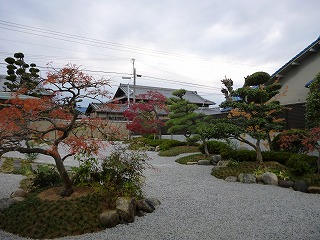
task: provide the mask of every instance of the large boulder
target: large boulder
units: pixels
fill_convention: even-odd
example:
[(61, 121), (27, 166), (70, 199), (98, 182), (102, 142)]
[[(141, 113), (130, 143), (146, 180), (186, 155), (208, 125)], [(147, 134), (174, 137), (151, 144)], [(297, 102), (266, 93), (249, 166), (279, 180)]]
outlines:
[(256, 183), (256, 176), (253, 174), (240, 173), (238, 176), (238, 178), (239, 182), (244, 183)]
[(135, 218), (136, 210), (136, 202), (135, 198), (125, 197), (119, 197), (116, 202), (116, 209), (118, 213), (121, 220), (122, 221), (129, 223), (130, 223), (134, 222)]
[(278, 178), (276, 174), (270, 172), (266, 172), (262, 174), (261, 177), (261, 181), (266, 184), (269, 185), (278, 185)]
[(106, 210), (100, 214), (100, 218), (99, 218), (101, 225), (107, 228), (111, 228), (115, 226), (120, 223), (120, 219), (117, 210)]
[(298, 191), (306, 193), (308, 190), (308, 184), (304, 181), (298, 181), (294, 183), (293, 188), (295, 191)]
[(10, 207), (14, 202), (15, 201), (11, 198), (3, 198), (1, 199), (0, 200), (0, 212)]

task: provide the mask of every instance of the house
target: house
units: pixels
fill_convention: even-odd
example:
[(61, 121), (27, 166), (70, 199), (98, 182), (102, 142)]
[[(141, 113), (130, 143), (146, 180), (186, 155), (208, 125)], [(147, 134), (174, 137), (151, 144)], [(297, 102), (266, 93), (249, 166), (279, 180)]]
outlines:
[[(128, 101), (133, 103), (134, 96), (136, 102), (144, 100), (141, 96), (149, 91), (156, 91), (168, 98), (175, 97), (171, 94), (178, 89), (154, 87), (137, 85), (135, 87), (135, 97), (133, 91), (134, 86), (126, 84), (120, 84), (113, 98), (110, 102), (106, 104), (102, 103), (90, 103), (86, 111), (87, 115), (95, 117), (99, 117), (114, 121), (127, 121), (123, 116), (123, 112), (128, 108)], [(199, 106), (198, 111), (201, 111), (205, 113), (210, 112), (209, 106), (214, 105), (215, 103), (199, 96), (196, 91), (187, 91), (183, 98)], [(164, 119), (167, 117), (168, 113), (161, 111), (159, 114), (160, 118)]]
[(305, 103), (309, 90), (307, 87), (314, 78), (320, 71), (320, 37), (319, 37), (291, 59), (273, 74), (270, 79), (269, 83), (277, 81), (282, 85), (278, 99), (281, 105), (286, 107), (283, 114), (286, 120), (286, 129), (294, 128), (298, 128), (302, 129), (305, 128)]

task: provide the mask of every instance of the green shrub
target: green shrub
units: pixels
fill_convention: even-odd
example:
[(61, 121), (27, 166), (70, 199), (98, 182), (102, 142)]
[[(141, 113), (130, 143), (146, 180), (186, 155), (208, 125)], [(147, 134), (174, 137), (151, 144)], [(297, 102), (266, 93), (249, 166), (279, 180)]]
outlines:
[(312, 173), (314, 173), (316, 169), (313, 165), (314, 158), (307, 155), (301, 154), (295, 154), (291, 156), (287, 163), (287, 168), (288, 166), (291, 172), (291, 173), (297, 176), (301, 176), (305, 174)]
[(255, 162), (256, 160), (256, 152), (252, 150), (234, 150), (236, 151), (232, 151), (232, 156), (231, 158), (236, 161), (241, 162)]
[(38, 165), (38, 167), (35, 173), (35, 177), (33, 180), (33, 186), (37, 188), (44, 188), (49, 187), (60, 184), (61, 183), (61, 179), (59, 174), (55, 167), (54, 166), (44, 165)]
[(145, 168), (146, 161), (148, 158), (146, 154), (142, 152), (136, 151), (127, 151), (126, 147), (119, 145), (118, 144), (112, 152), (108, 157), (104, 158), (101, 166), (102, 170), (99, 174), (100, 177), (99, 182), (102, 186), (102, 190), (115, 194), (125, 196), (142, 197), (143, 171)]
[[(217, 141), (208, 141), (207, 144), (209, 153), (212, 154), (221, 154), (222, 150), (224, 152), (232, 152), (232, 148), (227, 144), (223, 142)], [(199, 147), (199, 149), (203, 154), (204, 152), (204, 146), (202, 143)]]
[[(271, 145), (272, 150), (275, 151), (284, 151), (294, 153), (306, 153), (308, 150), (302, 142), (306, 133), (304, 130), (296, 129), (290, 129), (292, 130), (285, 131), (279, 134), (275, 137), (273, 139)], [(290, 147), (280, 147), (280, 138), (283, 137), (288, 137), (289, 140), (290, 138)]]
[(263, 160), (266, 161), (275, 161), (283, 165), (286, 165), (287, 162), (293, 154), (294, 153), (288, 152), (283, 152), (265, 151), (266, 152), (262, 152)]

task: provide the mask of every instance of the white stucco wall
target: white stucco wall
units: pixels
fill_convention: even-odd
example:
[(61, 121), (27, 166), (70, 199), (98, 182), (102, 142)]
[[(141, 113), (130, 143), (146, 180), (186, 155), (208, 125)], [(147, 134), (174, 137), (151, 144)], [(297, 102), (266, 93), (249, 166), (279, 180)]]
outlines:
[[(300, 65), (296, 66), (284, 75), (284, 77), (280, 79), (279, 83), (283, 85), (280, 91), (280, 95), (278, 99), (282, 105), (286, 104), (301, 103), (305, 102), (309, 89), (304, 87), (310, 80), (314, 79), (315, 75), (320, 71), (320, 52), (314, 53), (307, 58), (300, 62)], [(285, 93), (285, 95), (282, 94)]]

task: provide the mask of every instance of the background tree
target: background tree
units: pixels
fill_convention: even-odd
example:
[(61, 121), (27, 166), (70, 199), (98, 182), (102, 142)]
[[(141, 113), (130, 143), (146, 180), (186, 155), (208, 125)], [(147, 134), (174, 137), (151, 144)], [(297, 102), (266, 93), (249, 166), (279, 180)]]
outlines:
[[(23, 153), (37, 153), (51, 156), (54, 160), (59, 173), (64, 183), (64, 188), (60, 196), (67, 196), (71, 195), (73, 191), (72, 182), (64, 166), (64, 160), (68, 157), (78, 154), (87, 155), (96, 155), (101, 147), (102, 142), (94, 139), (89, 134), (85, 135), (75, 135), (74, 132), (79, 129), (90, 128), (94, 128), (105, 133), (108, 126), (108, 122), (93, 118), (78, 120), (78, 112), (76, 109), (77, 104), (85, 98), (96, 98), (96, 96), (105, 96), (109, 93), (103, 88), (108, 85), (109, 81), (104, 79), (96, 80), (85, 74), (77, 67), (73, 65), (69, 65), (58, 71), (53, 69), (48, 74), (47, 78), (44, 82), (45, 90), (51, 94), (40, 97), (33, 97), (23, 100), (18, 98), (19, 94), (13, 99), (9, 100), (0, 111), (0, 156), (7, 152), (16, 151)], [(59, 146), (63, 146), (69, 151), (63, 157), (59, 151)], [(37, 143), (32, 149), (27, 146), (29, 142)], [(46, 147), (36, 147), (40, 144), (46, 144)]]
[(170, 119), (165, 123), (169, 127), (168, 130), (169, 133), (175, 133), (182, 134), (186, 137), (188, 137), (195, 132), (196, 126), (196, 122), (198, 114), (194, 112), (199, 107), (195, 104), (193, 104), (183, 98), (186, 94), (186, 90), (182, 89), (174, 91), (172, 95), (176, 96), (171, 98), (168, 101), (170, 113), (169, 116)]
[(123, 112), (124, 116), (130, 121), (127, 125), (127, 129), (136, 133), (143, 134), (158, 134), (161, 140), (161, 129), (164, 125), (164, 122), (160, 118), (159, 113), (167, 113), (166, 101), (166, 97), (160, 93), (156, 91), (148, 91), (147, 94), (141, 94), (137, 97), (140, 99), (143, 99), (143, 101), (135, 103), (129, 108)]
[(320, 73), (318, 73), (315, 77), (314, 81), (310, 84), (309, 88), (309, 92), (306, 101), (306, 125), (307, 129), (317, 128), (320, 127)]
[[(246, 77), (244, 87), (234, 90), (229, 86), (232, 85), (231, 79), (225, 79), (221, 82), (227, 87), (222, 90), (223, 93), (228, 92), (230, 97), (220, 105), (221, 107), (231, 109), (228, 116), (229, 120), (225, 121), (225, 125), (219, 123), (220, 129), (216, 130), (221, 133), (220, 138), (234, 138), (249, 145), (254, 148), (257, 154), (257, 161), (261, 163), (263, 162), (261, 151), (261, 140), (269, 140), (271, 131), (277, 131), (281, 129), (283, 119), (278, 117), (283, 108), (278, 101), (274, 100), (274, 98), (279, 92), (281, 85), (276, 82), (270, 85), (265, 85), (270, 78), (269, 74), (262, 72), (258, 72)], [(247, 134), (255, 139), (255, 143), (248, 141), (243, 134)], [(223, 129), (225, 133), (220, 132)]]
[(15, 53), (14, 58), (10, 57), (6, 57), (5, 61), (8, 65), (7, 66), (7, 74), (6, 78), (8, 81), (4, 83), (4, 84), (9, 91), (15, 92), (19, 90), (23, 90), (26, 95), (38, 96), (41, 89), (39, 88), (40, 80), (39, 70), (34, 63), (28, 64), (24, 61), (24, 53)]

